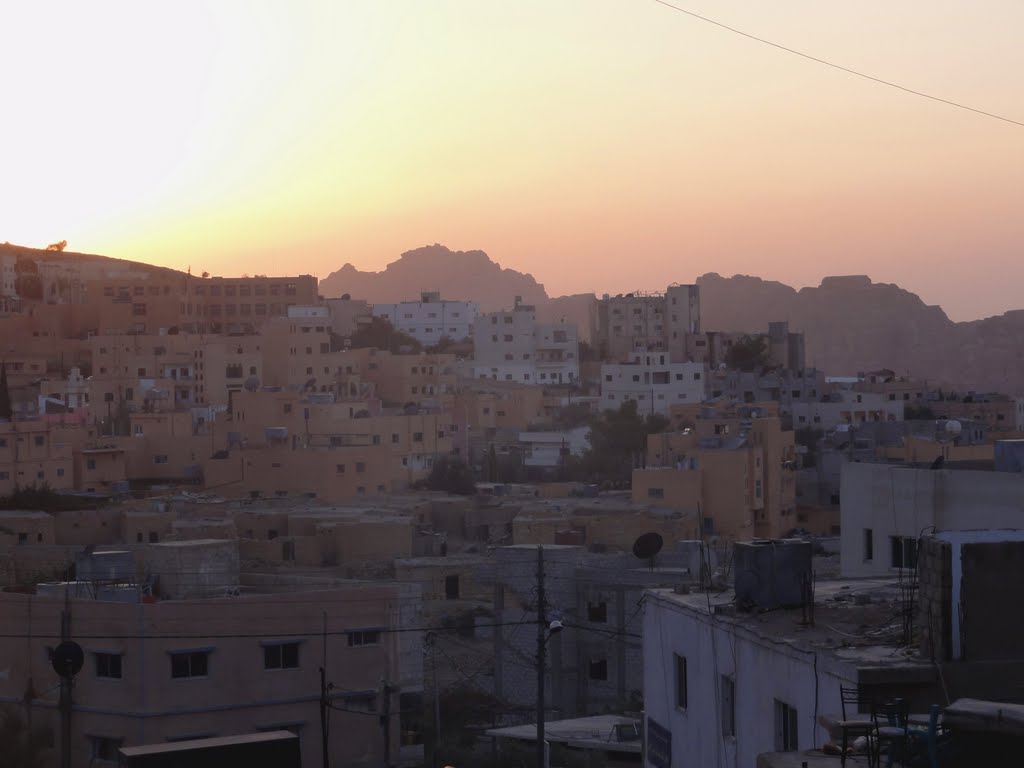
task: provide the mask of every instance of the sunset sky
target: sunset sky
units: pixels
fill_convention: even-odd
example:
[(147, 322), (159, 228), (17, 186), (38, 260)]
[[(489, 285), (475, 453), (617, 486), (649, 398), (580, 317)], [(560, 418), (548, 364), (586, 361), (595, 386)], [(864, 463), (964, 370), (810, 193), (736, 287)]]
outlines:
[[(5, 2), (0, 14), (0, 240), (35, 247), (66, 238), (70, 249), (219, 274), (327, 274), (347, 263), (378, 271), (404, 251), (437, 241), (454, 249), (483, 249), (504, 266), (530, 272), (553, 294), (662, 289), (709, 271), (752, 274), (800, 286), (817, 284), (825, 274), (864, 274), (905, 287), (963, 320), (1024, 306), (1024, 128), (925, 100), (761, 45), (648, 0), (337, 0), (321, 2), (76, 2)], [(818, 57), (1024, 123), (1024, 4), (1021, 0), (866, 2), (679, 0), (679, 6)]]

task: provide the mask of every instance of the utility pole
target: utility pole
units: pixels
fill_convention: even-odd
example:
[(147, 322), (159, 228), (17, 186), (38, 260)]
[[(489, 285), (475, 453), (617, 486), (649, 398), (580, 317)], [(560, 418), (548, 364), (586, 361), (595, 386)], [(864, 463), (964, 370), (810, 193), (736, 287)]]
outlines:
[(440, 768), (439, 753), (439, 747), (441, 740), (441, 717), (440, 702), (437, 671), (437, 650), (435, 646), (438, 637), (432, 633), (428, 633), (427, 637), (431, 652), (434, 694), (434, 739), (433, 743), (431, 764), (433, 768)]
[(322, 768), (329, 768), (328, 711), (328, 690), (326, 678), (327, 652), (327, 614), (324, 610), (323, 615), (322, 648), (322, 665), (319, 670), (320, 674), (320, 715), (322, 750)]
[(390, 732), (391, 718), (390, 697), (392, 689), (387, 679), (384, 679), (383, 686), (382, 720), (384, 739), (384, 768), (390, 768), (391, 764), (391, 753)]
[[(61, 768), (70, 768), (71, 762), (71, 727), (72, 705), (72, 678), (71, 674), (61, 675), (60, 684), (59, 707), (61, 722)], [(67, 584), (65, 584), (65, 604), (61, 614), (61, 636), (62, 642), (70, 641), (71, 631), (71, 618), (70, 601)]]
[(543, 546), (538, 545), (537, 588), (538, 603), (537, 608), (537, 691), (536, 716), (537, 720), (536, 729), (536, 768), (546, 768), (545, 753), (545, 693), (544, 689), (545, 669), (545, 652), (547, 624), (546, 619), (546, 599), (545, 592)]
[(323, 768), (329, 768), (328, 730), (327, 727), (327, 689), (325, 668), (322, 665), (319, 670), (321, 691), (320, 700), (320, 718), (322, 742), (322, 764)]

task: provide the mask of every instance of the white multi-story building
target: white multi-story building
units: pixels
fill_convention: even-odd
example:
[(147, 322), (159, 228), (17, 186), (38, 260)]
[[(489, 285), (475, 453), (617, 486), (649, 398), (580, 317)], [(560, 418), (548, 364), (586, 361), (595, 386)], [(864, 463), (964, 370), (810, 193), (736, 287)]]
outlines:
[[(821, 581), (815, 585), (815, 623), (803, 621), (800, 607), (743, 613), (737, 610), (730, 596), (706, 593), (679, 594), (671, 589), (648, 590), (643, 599), (643, 646), (645, 733), (645, 768), (674, 768), (678, 766), (761, 766), (760, 754), (779, 752), (795, 752), (818, 748), (831, 737), (822, 724), (841, 719), (841, 687), (857, 687), (865, 697), (880, 695), (886, 685), (899, 687), (909, 698), (938, 681), (928, 661), (909, 659), (897, 653), (896, 638), (881, 632), (865, 632), (865, 628), (885, 628), (889, 614), (880, 614), (877, 603), (898, 600), (899, 589), (895, 581), (877, 580)], [(786, 765), (800, 765), (800, 758)]]
[(601, 366), (601, 407), (606, 410), (617, 410), (623, 402), (630, 400), (636, 401), (640, 415), (657, 414), (667, 416), (671, 405), (703, 402), (705, 394), (705, 367), (703, 363), (672, 363), (667, 352), (645, 351), (633, 352), (631, 361), (627, 363), (605, 364)]
[(924, 532), (940, 533), (973, 530), (1024, 529), (1024, 515), (1020, 501), (1024, 496), (1024, 475), (1016, 472), (918, 468), (888, 464), (848, 462), (842, 466), (840, 489), (841, 509), (840, 566), (843, 577), (893, 576), (916, 569), (918, 541)]
[(445, 338), (455, 341), (461, 341), (472, 335), (473, 324), (479, 315), (479, 305), (473, 302), (441, 300), (439, 292), (424, 292), (419, 302), (403, 302), (395, 304), (378, 304), (373, 307), (374, 316), (386, 318), (396, 329), (414, 338), (425, 346), (435, 345)]
[(536, 322), (535, 307), (517, 303), (513, 310), (481, 315), (474, 324), (474, 378), (534, 384), (558, 384), (575, 382), (579, 377), (578, 344), (578, 333), (575, 325), (566, 323), (545, 324)]
[(807, 400), (793, 400), (791, 407), (794, 429), (807, 428), (826, 431), (832, 430), (841, 425), (903, 420), (905, 403), (901, 400), (890, 401), (887, 395), (880, 393), (855, 391), (851, 389), (838, 389), (833, 391), (827, 401)]

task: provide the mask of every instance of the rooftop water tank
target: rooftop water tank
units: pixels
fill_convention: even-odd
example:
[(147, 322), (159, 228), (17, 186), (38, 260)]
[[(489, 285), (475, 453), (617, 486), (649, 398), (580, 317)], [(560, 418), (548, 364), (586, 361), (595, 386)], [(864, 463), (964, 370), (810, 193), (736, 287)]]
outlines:
[(76, 557), (76, 575), (78, 580), (87, 582), (98, 581), (132, 581), (135, 575), (134, 554), (130, 551), (100, 551), (102, 552), (80, 553)]
[(812, 542), (796, 539), (774, 539), (737, 542), (734, 546), (735, 593), (737, 604), (763, 611), (779, 608), (800, 606), (803, 601), (803, 582), (811, 576)]

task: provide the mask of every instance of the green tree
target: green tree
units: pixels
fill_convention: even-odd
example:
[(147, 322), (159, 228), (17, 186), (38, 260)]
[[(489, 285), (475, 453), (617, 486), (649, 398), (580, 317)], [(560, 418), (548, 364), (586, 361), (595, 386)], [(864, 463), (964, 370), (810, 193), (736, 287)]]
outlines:
[(439, 456), (435, 460), (429, 475), (423, 483), (427, 489), (461, 495), (471, 495), (475, 493), (475, 480), (471, 468), (459, 458), (450, 456)]
[(589, 404), (584, 402), (576, 402), (560, 407), (553, 418), (553, 424), (556, 429), (571, 429), (589, 424), (593, 420), (594, 414), (593, 410)]
[(41, 768), (46, 762), (46, 751), (52, 747), (52, 732), (46, 728), (29, 726), (27, 719), (20, 709), (12, 705), (0, 706), (0, 753), (5, 768)]
[(926, 405), (914, 406), (916, 405), (906, 405), (904, 411), (904, 420), (935, 420), (936, 416), (934, 411), (930, 406)]
[(350, 339), (351, 348), (375, 348), (396, 353), (404, 352), (419, 353), (422, 349), (422, 345), (414, 338), (394, 328), (392, 324), (385, 318), (375, 316), (367, 323), (360, 326)]
[(628, 484), (631, 480), (633, 468), (644, 465), (648, 435), (664, 431), (669, 425), (669, 420), (659, 414), (639, 415), (637, 401), (627, 399), (618, 410), (607, 410), (598, 418), (592, 421), (588, 439), (590, 444), (578, 466), (585, 479), (603, 484)]
[(767, 343), (763, 336), (744, 335), (732, 344), (724, 356), (727, 368), (750, 372), (757, 370), (766, 366), (768, 359)]

